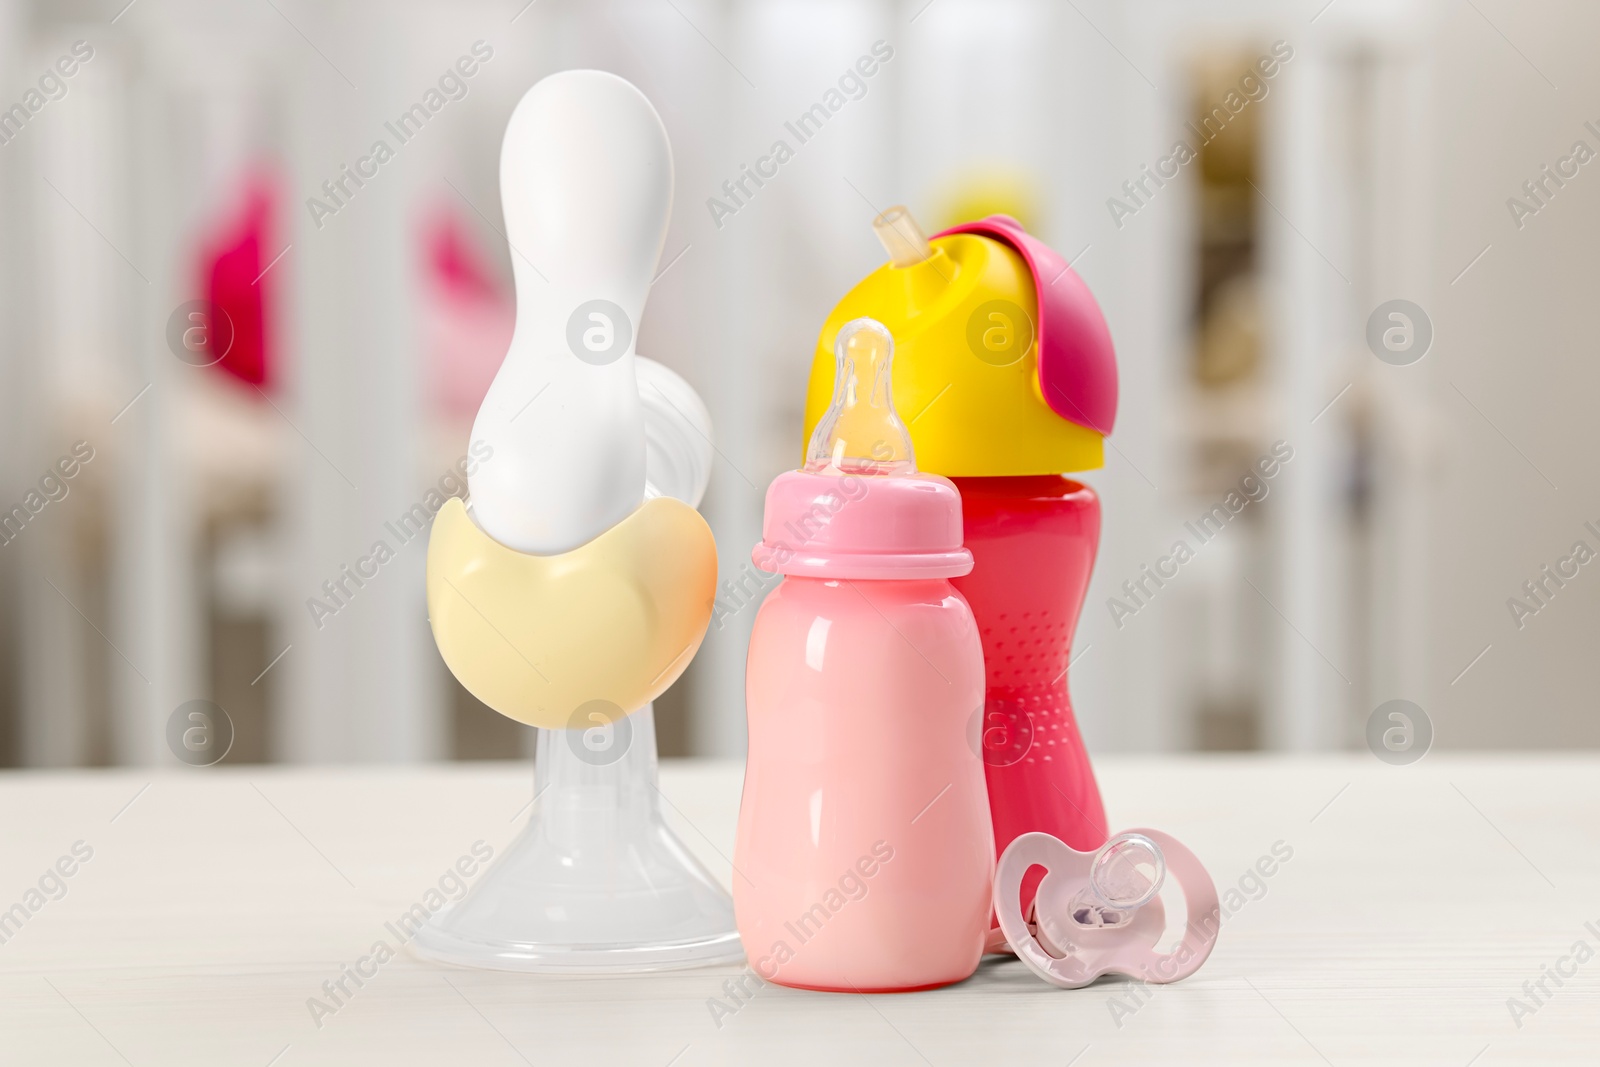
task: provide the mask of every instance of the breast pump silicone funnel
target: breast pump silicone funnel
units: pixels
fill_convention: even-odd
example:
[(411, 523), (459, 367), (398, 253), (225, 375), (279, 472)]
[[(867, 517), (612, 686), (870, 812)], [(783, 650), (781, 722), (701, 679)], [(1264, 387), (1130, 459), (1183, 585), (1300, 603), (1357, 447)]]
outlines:
[(665, 132), (652, 106), (632, 84), (602, 71), (572, 71), (548, 77), (529, 90), (512, 115), (502, 154), (502, 190), (517, 287), (519, 317), (511, 347), (473, 428), (494, 450), (470, 482), (473, 514), (453, 500), (438, 514), (429, 540), (429, 619), (445, 662), (468, 689), (507, 716), (539, 726), (534, 799), (528, 825), (463, 899), (432, 917), (412, 943), (423, 956), (464, 965), (559, 973), (661, 970), (739, 959), (730, 898), (663, 823), (656, 783), (656, 745), (650, 700), (677, 679), (703, 638), (715, 589), (715, 545), (696, 511), (711, 463), (710, 417), (685, 381), (656, 364), (638, 378), (632, 338), (664, 238), (673, 173)]

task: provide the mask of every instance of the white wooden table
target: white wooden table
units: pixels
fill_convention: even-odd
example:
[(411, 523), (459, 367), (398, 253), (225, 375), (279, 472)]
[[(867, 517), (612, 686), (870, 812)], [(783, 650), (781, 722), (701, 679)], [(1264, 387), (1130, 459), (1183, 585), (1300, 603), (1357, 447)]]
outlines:
[[(707, 1005), (738, 967), (639, 977), (553, 979), (441, 968), (404, 955), (386, 964), (319, 1028), (306, 1005), (480, 837), (497, 849), (510, 839), (531, 792), (529, 765), (0, 774), (0, 909), (17, 902), (66, 856), (65, 896), (46, 900), (0, 948), (0, 1063), (113, 1065), (516, 1064), (1015, 1064), (1278, 1063), (1491, 1065), (1600, 1062), (1600, 958), (1560, 963), (1580, 940), (1600, 953), (1600, 757), (1449, 757), (1435, 754), (1410, 767), (1388, 767), (1371, 758), (1120, 758), (1098, 762), (1114, 827), (1154, 824), (1183, 838), (1207, 863), (1221, 890), (1245, 883), (1257, 895), (1226, 921), (1216, 953), (1195, 977), (1144, 996), (1120, 979), (1069, 992), (1043, 985), (1014, 960), (990, 960), (971, 981), (939, 991), (872, 998), (766, 988), (719, 1027)], [(737, 764), (666, 765), (662, 781), (684, 840), (726, 881), (741, 774)], [(1575, 973), (1536, 1005), (1523, 988), (1556, 964)], [(1294, 856), (1258, 885), (1246, 873), (1281, 840)], [(1509, 997), (1536, 1009), (1513, 1020)]]

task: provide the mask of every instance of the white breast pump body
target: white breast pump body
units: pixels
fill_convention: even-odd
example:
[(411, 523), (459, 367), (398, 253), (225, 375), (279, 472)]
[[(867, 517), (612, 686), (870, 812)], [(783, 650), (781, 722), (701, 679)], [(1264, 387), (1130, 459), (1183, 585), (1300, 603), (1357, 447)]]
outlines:
[(476, 418), (471, 439), (493, 445), (495, 462), (481, 465), (469, 481), (475, 519), (483, 530), (506, 547), (535, 554), (556, 554), (582, 545), (622, 520), (642, 502), (645, 489), (645, 435), (634, 362), (637, 327), (664, 241), (672, 198), (672, 158), (665, 129), (650, 102), (628, 81), (601, 71), (570, 71), (540, 81), (519, 102), (505, 132), (500, 168), (501, 190), (517, 295), (517, 320), (511, 346)]

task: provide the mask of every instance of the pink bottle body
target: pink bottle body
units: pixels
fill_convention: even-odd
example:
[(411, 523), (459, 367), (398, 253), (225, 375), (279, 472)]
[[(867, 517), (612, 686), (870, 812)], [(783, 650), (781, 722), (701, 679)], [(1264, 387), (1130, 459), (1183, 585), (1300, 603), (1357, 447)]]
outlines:
[[(956, 478), (963, 497), (964, 541), (975, 560), (972, 573), (952, 580), (971, 605), (981, 631), (988, 679), (982, 739), (997, 851), (1002, 853), (1016, 837), (1029, 832), (1047, 832), (1078, 851), (1094, 851), (1109, 835), (1101, 798), (1070, 704), (1067, 671), (1071, 647), (1097, 550), (1100, 527), (1100, 502), (1091, 489), (1064, 476)], [(1039, 875), (1024, 881), (1025, 896), (1030, 899)]]
[(984, 682), (979, 631), (970, 608), (948, 579), (854, 580), (788, 576), (765, 598), (754, 624), (747, 673), (749, 752), (735, 855), (734, 895), (737, 924), (750, 962), (762, 978), (784, 985), (834, 991), (907, 991), (961, 981), (976, 969), (990, 924), (994, 848), (983, 763), (976, 749), (975, 711), (983, 704)]

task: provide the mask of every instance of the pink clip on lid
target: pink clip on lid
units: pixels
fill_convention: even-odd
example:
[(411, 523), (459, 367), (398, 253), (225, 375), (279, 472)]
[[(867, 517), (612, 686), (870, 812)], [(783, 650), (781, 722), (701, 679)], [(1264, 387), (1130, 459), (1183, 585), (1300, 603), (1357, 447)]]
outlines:
[(1040, 390), (1050, 408), (1060, 417), (1107, 437), (1113, 429), (1118, 399), (1118, 379), (1114, 347), (1104, 316), (1086, 284), (1057, 252), (1025, 231), (1018, 221), (1005, 215), (995, 215), (953, 227), (935, 237), (966, 233), (997, 239), (1015, 249), (1029, 266), (1037, 296), (1038, 320), (1036, 325), (1037, 365)]
[(911, 438), (893, 405), (892, 388), (893, 339), (886, 326), (868, 317), (841, 326), (835, 346), (837, 364), (833, 402), (814, 430), (804, 470), (786, 472), (773, 481), (766, 495), (762, 542), (752, 552), (757, 567), (789, 575), (845, 579), (905, 579), (957, 577), (971, 572), (974, 557), (964, 546), (960, 493), (948, 478), (917, 472)]
[[(1078, 852), (1047, 833), (1027, 833), (1015, 839), (999, 860), (994, 881), (994, 906), (1002, 932), (1020, 959), (1041, 979), (1064, 988), (1079, 988), (1105, 973), (1127, 974), (1158, 985), (1188, 977), (1204, 963), (1215, 944), (1222, 916), (1214, 883), (1196, 855), (1171, 836), (1153, 829), (1136, 829), (1113, 836), (1096, 852)], [(1165, 929), (1165, 911), (1158, 895), (1168, 870), (1176, 876), (1186, 901), (1187, 924), (1182, 938), (1170, 953), (1155, 951)], [(1036, 895), (1031, 917), (1023, 915), (1020, 892), (1025, 874), (1036, 865), (1047, 869)]]

